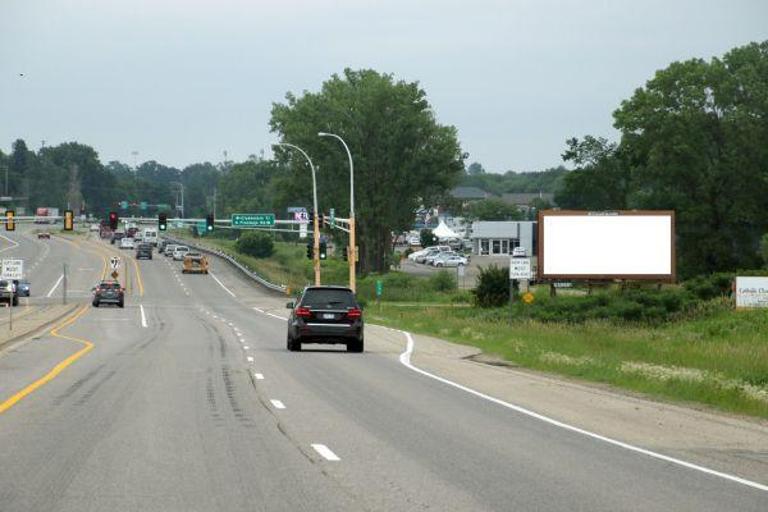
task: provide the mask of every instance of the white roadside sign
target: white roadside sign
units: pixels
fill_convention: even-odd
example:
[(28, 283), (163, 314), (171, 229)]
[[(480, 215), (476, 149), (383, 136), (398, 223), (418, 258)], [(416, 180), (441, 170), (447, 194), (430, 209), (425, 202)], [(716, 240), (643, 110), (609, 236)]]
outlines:
[(23, 273), (23, 260), (19, 259), (2, 259), (2, 279), (22, 279)]
[(120, 265), (120, 258), (113, 255), (110, 259), (110, 266), (113, 271), (115, 271), (119, 269)]
[(736, 308), (768, 308), (768, 277), (736, 277)]
[(510, 258), (509, 280), (527, 280), (531, 279), (531, 260), (528, 258)]

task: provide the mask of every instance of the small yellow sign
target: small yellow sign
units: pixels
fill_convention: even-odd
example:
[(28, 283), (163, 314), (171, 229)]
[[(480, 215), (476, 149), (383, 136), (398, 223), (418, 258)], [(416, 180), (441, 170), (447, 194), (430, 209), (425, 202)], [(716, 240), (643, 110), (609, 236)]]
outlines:
[(527, 304), (531, 304), (535, 301), (535, 296), (530, 292), (526, 292), (521, 297), (523, 301)]
[(119, 275), (117, 271), (113, 271), (111, 275), (113, 279), (117, 279)]

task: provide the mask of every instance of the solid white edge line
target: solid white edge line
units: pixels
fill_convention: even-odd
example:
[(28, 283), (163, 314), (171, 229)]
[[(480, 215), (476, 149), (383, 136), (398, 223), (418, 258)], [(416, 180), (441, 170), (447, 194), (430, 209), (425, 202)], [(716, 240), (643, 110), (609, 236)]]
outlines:
[(275, 408), (278, 409), (284, 409), (286, 408), (284, 404), (279, 400), (274, 399), (270, 399), (270, 401)]
[(329, 461), (340, 461), (340, 458), (325, 445), (323, 444), (311, 444), (312, 448), (319, 454), (324, 458)]
[(285, 321), (289, 319), (287, 317), (283, 317), (275, 314), (270, 313), (266, 313), (267, 315), (277, 319), (283, 320)]
[(62, 274), (45, 297), (50, 298), (63, 279), (64, 277), (64, 275)]
[(258, 380), (264, 380), (264, 378), (263, 374), (259, 373), (254, 373), (254, 377)]
[(141, 323), (143, 328), (147, 328), (148, 326), (144, 308), (140, 303)]
[(222, 288), (234, 298), (236, 295), (223, 284), (212, 272), (209, 272), (209, 274)]
[(415, 343), (410, 333), (406, 331), (399, 331), (406, 336), (407, 342), (406, 350), (400, 354), (399, 359), (404, 366), (418, 373), (443, 383), (494, 403), (528, 416), (561, 428), (638, 453), (687, 468), (734, 482), (760, 490), (768, 492), (768, 486), (733, 475), (708, 468), (636, 446), (608, 437), (562, 422), (520, 406), (515, 405), (438, 376), (416, 367), (410, 361)]
[(258, 311), (256, 312), (264, 313), (264, 310), (261, 309), (257, 307), (253, 307), (253, 310)]

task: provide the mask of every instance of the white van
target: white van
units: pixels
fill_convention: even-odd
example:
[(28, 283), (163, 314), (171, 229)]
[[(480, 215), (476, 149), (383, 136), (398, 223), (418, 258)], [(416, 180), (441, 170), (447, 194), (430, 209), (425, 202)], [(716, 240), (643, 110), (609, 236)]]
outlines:
[(158, 234), (156, 228), (145, 228), (142, 235), (142, 242), (152, 244), (153, 246), (157, 246), (158, 240)]

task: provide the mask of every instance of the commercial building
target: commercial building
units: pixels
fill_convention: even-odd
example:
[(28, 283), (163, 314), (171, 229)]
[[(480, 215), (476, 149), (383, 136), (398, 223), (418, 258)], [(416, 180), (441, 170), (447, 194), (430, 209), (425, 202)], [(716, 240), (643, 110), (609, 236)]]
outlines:
[(472, 241), (473, 253), (477, 255), (500, 256), (510, 256), (515, 247), (524, 247), (529, 256), (536, 256), (537, 230), (537, 222), (533, 221), (477, 221), (472, 224), (472, 233), (470, 237)]

